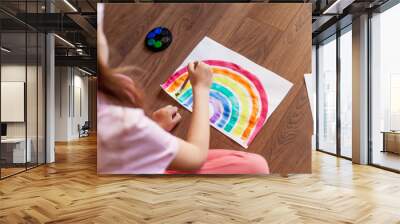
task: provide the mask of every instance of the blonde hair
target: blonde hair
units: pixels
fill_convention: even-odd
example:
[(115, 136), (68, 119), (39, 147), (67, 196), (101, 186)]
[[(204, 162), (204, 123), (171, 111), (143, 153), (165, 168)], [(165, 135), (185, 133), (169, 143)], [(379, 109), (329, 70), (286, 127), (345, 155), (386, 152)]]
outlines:
[[(122, 72), (134, 69), (133, 67), (128, 67), (115, 69), (111, 69), (104, 63), (98, 57), (98, 90), (103, 93), (105, 96), (116, 104), (123, 106), (132, 107), (139, 107), (143, 108), (142, 96), (143, 96), (142, 92), (135, 86), (134, 82), (128, 82), (120, 75)], [(128, 80), (130, 78), (127, 76)]]

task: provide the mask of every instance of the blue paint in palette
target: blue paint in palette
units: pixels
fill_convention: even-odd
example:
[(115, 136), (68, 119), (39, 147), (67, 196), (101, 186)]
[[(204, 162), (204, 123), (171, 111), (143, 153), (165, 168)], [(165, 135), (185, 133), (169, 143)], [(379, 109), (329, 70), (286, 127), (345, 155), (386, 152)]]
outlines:
[(151, 39), (155, 37), (157, 35), (153, 32), (149, 32), (147, 36), (148, 39)]
[(162, 30), (162, 28), (160, 27), (156, 28), (155, 27), (154, 33), (156, 34), (160, 34)]
[(145, 42), (145, 46), (150, 50), (156, 52), (161, 51), (169, 47), (169, 46), (172, 42), (172, 35), (170, 31), (165, 27), (160, 26), (153, 29), (146, 35)]

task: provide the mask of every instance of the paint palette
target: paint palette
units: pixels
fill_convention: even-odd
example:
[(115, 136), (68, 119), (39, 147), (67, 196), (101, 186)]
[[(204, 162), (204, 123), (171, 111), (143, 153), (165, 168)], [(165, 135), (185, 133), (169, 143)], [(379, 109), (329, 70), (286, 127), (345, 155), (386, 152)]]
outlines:
[(172, 35), (170, 31), (167, 28), (163, 27), (157, 27), (153, 29), (146, 35), (145, 42), (145, 44), (148, 49), (154, 52), (156, 52), (161, 51), (165, 49), (171, 44), (172, 40)]

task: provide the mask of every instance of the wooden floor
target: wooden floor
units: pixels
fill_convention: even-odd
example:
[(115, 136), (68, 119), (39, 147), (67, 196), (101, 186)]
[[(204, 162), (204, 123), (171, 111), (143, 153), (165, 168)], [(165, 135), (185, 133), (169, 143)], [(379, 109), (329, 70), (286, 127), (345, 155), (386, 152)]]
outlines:
[(400, 155), (398, 154), (393, 153), (389, 152), (382, 152), (379, 150), (374, 150), (373, 155), (373, 163), (379, 165), (386, 167), (388, 167), (396, 170), (400, 170)]
[(2, 178), (5, 177), (21, 172), (25, 170), (26, 170), (24, 166), (23, 168), (17, 167), (19, 168), (0, 168), (1, 170), (1, 176)]
[(317, 152), (313, 152), (313, 175), (291, 175), (287, 178), (276, 176), (118, 176), (97, 177), (96, 172), (96, 138), (90, 137), (80, 141), (57, 145), (56, 155), (57, 163), (40, 167), (0, 181), (0, 223), (41, 223), (45, 222), (56, 223), (400, 223), (400, 175), (368, 166), (353, 165), (348, 161)]

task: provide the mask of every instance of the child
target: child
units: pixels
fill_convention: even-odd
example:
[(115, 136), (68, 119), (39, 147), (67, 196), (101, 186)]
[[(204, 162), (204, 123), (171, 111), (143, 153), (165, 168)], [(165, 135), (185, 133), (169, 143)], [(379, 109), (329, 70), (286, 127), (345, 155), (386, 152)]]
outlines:
[(182, 119), (177, 107), (169, 105), (154, 112), (151, 118), (147, 117), (143, 110), (140, 91), (135, 87), (135, 83), (129, 78), (107, 67), (108, 51), (107, 43), (102, 26), (102, 11), (103, 4), (99, 4), (98, 39), (99, 56), (98, 61), (99, 66), (98, 87), (98, 157), (97, 164), (99, 174), (231, 174), (269, 174), (268, 166), (264, 158), (256, 154), (230, 150), (209, 150), (210, 127), (209, 122), (209, 93), (212, 80), (212, 74), (209, 66), (201, 62), (193, 62), (188, 64), (189, 77), (193, 90), (193, 112), (186, 140), (176, 137), (169, 133)]

